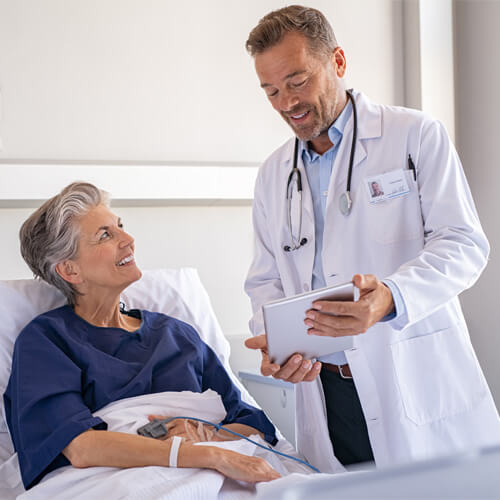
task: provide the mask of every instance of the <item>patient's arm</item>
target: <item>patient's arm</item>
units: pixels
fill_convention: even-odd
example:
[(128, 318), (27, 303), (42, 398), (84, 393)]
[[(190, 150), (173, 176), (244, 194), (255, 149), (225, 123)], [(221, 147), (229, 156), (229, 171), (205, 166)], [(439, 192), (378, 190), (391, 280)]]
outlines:
[[(75, 468), (83, 468), (97, 466), (104, 466), (125, 468), (157, 465), (168, 467), (172, 439), (162, 441), (136, 435), (107, 431), (88, 430), (75, 437), (62, 452)], [(251, 482), (269, 481), (280, 477), (278, 473), (268, 465), (266, 461), (258, 457), (245, 456), (232, 451), (210, 446), (197, 446), (188, 442), (183, 442), (179, 449), (177, 463), (178, 467), (190, 467), (214, 469), (233, 479)]]
[[(248, 437), (252, 435), (259, 435), (263, 439), (265, 438), (263, 433), (256, 429), (244, 424), (232, 423), (230, 424), (225, 424), (223, 427)], [(236, 440), (241, 438), (234, 435), (221, 429), (216, 434), (216, 439), (223, 440)]]
[[(220, 441), (237, 440), (241, 438), (229, 432), (222, 430), (217, 431), (215, 427), (209, 425), (201, 422), (187, 419), (177, 419), (165, 424), (168, 430), (168, 434), (166, 438), (175, 436), (177, 435), (192, 441)], [(223, 427), (248, 437), (257, 434), (264, 440), (264, 434), (258, 430), (248, 425), (235, 423), (225, 424)], [(169, 417), (162, 415), (147, 415), (150, 421), (155, 419), (159, 420), (163, 420)]]

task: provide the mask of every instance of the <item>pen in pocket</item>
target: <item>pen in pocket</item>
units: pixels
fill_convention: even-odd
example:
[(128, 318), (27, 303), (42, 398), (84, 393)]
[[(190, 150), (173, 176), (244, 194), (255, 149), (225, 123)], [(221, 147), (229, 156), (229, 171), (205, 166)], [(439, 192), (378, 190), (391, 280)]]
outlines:
[(416, 182), (416, 169), (410, 154), (408, 156), (408, 166), (409, 170), (412, 170), (414, 179)]

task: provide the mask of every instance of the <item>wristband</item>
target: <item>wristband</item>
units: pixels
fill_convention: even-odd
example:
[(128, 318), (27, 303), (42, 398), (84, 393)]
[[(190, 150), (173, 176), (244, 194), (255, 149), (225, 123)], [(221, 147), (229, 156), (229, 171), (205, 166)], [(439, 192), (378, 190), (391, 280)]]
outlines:
[(170, 451), (169, 462), (169, 466), (172, 467), (177, 467), (177, 461), (179, 448), (183, 438), (179, 436), (174, 436), (172, 439)]

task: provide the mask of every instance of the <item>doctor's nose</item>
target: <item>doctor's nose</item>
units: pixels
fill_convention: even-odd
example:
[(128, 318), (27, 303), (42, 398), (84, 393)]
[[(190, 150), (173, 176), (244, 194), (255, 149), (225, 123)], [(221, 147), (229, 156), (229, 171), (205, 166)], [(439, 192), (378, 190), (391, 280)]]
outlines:
[(300, 102), (298, 96), (297, 96), (283, 90), (280, 94), (278, 101), (278, 111), (282, 113), (288, 113), (294, 109)]

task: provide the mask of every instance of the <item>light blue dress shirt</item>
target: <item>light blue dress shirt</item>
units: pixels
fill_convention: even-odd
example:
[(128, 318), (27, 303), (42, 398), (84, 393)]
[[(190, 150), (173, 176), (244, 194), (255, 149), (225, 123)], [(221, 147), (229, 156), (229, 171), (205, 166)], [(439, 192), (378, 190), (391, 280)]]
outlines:
[[(324, 276), (322, 260), (323, 237), (326, 206), (331, 173), (343, 134), (345, 126), (352, 113), (352, 105), (349, 99), (347, 105), (329, 129), (328, 134), (332, 147), (322, 155), (308, 148), (307, 142), (300, 141), (301, 153), (312, 197), (314, 213), (315, 233), (315, 252), (312, 276), (312, 289), (319, 289), (327, 286)], [(402, 316), (405, 312), (404, 302), (397, 286), (390, 280), (383, 281), (389, 288), (393, 294), (396, 312), (383, 318), (382, 321), (388, 321)], [(338, 365), (348, 363), (344, 351), (335, 353), (318, 358), (320, 361)]]

